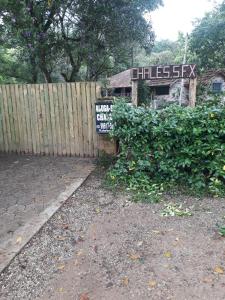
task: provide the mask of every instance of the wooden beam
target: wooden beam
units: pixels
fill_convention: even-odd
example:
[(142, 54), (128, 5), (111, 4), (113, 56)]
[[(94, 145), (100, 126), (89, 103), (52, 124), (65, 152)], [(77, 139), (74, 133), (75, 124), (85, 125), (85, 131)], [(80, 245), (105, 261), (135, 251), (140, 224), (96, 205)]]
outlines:
[(134, 106), (138, 106), (138, 81), (136, 80), (134, 81), (132, 81), (132, 103)]
[(191, 107), (195, 107), (196, 103), (196, 98), (197, 82), (197, 78), (193, 78), (195, 79), (190, 79), (189, 92), (189, 106)]

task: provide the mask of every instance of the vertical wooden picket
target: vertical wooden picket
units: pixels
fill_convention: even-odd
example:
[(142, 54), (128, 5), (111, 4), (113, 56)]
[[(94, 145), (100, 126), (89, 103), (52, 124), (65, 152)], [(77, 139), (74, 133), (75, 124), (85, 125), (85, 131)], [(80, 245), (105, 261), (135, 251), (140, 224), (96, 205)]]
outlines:
[(32, 85), (28, 86), (29, 85), (27, 85), (21, 86), (21, 87), (23, 95), (23, 112), (25, 120), (25, 122), (24, 133), (27, 138), (27, 146), (25, 152), (26, 153), (32, 153), (36, 154), (36, 146), (34, 137), (35, 133), (35, 125), (33, 113), (33, 100), (31, 91), (32, 87)]
[(96, 83), (91, 83), (91, 98), (92, 108), (93, 124), (93, 141), (94, 155), (95, 157), (98, 156), (98, 136), (96, 132), (95, 126), (95, 103), (98, 96), (96, 92)]
[(43, 154), (44, 153), (44, 149), (43, 132), (42, 115), (41, 100), (40, 89), (40, 85), (38, 84), (37, 83), (34, 87), (35, 91), (35, 95), (36, 109), (37, 125), (36, 123), (37, 129), (37, 138), (39, 141), (39, 145), (38, 150), (39, 148), (39, 154)]
[(4, 117), (3, 100), (3, 96), (1, 86), (0, 87), (0, 151), (2, 152), (6, 151), (7, 141), (5, 141), (4, 130), (4, 119), (3, 121)]
[(87, 138), (88, 142), (88, 152), (90, 157), (93, 157), (94, 155), (93, 138), (93, 131), (95, 127), (93, 129), (93, 119), (95, 120), (94, 116), (92, 113), (92, 109), (91, 92), (91, 83), (87, 83), (86, 86), (86, 91), (87, 109), (87, 118), (88, 134)]
[(10, 89), (10, 85), (7, 85), (5, 86), (6, 90), (7, 104), (8, 110), (8, 114), (9, 130), (11, 138), (11, 142), (10, 151), (15, 152), (16, 152), (17, 148), (16, 142), (17, 136), (15, 130), (14, 121), (13, 106), (12, 99), (14, 95), (12, 94), (12, 90)]
[(79, 156), (84, 156), (84, 150), (83, 137), (83, 133), (82, 118), (82, 100), (81, 87), (81, 83), (77, 82), (79, 83), (76, 83), (77, 100), (77, 104), (78, 116), (77, 125), (79, 129), (79, 136), (78, 140), (79, 148)]
[(6, 86), (3, 85), (2, 87), (3, 103), (3, 111), (4, 129), (4, 134), (6, 138), (7, 142), (6, 143), (6, 152), (10, 152), (11, 151), (11, 147), (12, 139), (10, 129), (9, 117), (8, 108), (8, 104), (6, 90)]
[(41, 120), (42, 128), (42, 145), (41, 150), (43, 154), (48, 154), (48, 141), (47, 124), (46, 112), (45, 101), (45, 89), (43, 84), (40, 84), (39, 87), (39, 92), (40, 110), (40, 114), (39, 116)]
[(53, 89), (54, 105), (55, 110), (56, 132), (56, 137), (57, 149), (57, 153), (58, 155), (62, 155), (62, 142), (61, 138), (60, 123), (60, 115), (59, 100), (59, 91), (58, 89), (59, 85), (53, 85)]
[(62, 84), (59, 84), (58, 87), (58, 101), (59, 119), (60, 128), (61, 146), (61, 155), (66, 155), (66, 146), (65, 129), (64, 115), (63, 110), (63, 99)]
[(69, 139), (70, 149), (70, 153), (73, 157), (75, 154), (75, 137), (73, 123), (73, 113), (72, 96), (72, 88), (70, 83), (68, 83), (67, 86), (67, 92), (68, 110), (68, 115), (69, 133)]
[(13, 104), (14, 108), (15, 118), (15, 126), (17, 129), (17, 142), (18, 140), (17, 151), (18, 153), (22, 153), (24, 149), (23, 148), (23, 139), (21, 125), (21, 118), (20, 101), (19, 94), (18, 85), (14, 84), (16, 85), (12, 85), (12, 88), (14, 88)]
[(75, 153), (75, 155), (79, 156), (80, 155), (79, 148), (79, 134), (78, 117), (78, 107), (77, 98), (76, 83), (71, 83), (71, 88), (72, 106), (73, 115), (72, 113), (73, 127), (74, 133)]

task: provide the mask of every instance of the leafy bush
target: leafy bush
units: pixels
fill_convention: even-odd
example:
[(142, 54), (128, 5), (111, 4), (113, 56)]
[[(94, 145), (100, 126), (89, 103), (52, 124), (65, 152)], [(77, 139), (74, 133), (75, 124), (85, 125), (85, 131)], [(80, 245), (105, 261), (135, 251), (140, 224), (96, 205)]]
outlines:
[(220, 226), (219, 229), (219, 231), (218, 231), (221, 236), (225, 237), (225, 226)]
[(225, 107), (222, 105), (205, 105), (194, 108), (184, 108), (174, 105), (163, 110), (157, 111), (142, 107), (135, 108), (122, 101), (117, 101), (114, 106), (113, 115), (114, 128), (111, 135), (119, 140), (120, 148), (120, 153), (117, 161), (114, 166), (109, 172), (108, 177), (116, 184), (123, 184), (130, 189), (150, 196), (155, 195), (164, 189), (166, 185), (184, 185), (195, 191), (206, 191), (216, 196), (221, 196), (225, 190), (224, 186), (225, 180)]

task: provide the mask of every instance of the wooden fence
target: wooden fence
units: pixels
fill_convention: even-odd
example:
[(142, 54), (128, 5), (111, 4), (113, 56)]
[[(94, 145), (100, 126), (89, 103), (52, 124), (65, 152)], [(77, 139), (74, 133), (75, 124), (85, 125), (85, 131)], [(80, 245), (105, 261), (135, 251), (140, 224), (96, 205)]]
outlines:
[(100, 87), (94, 82), (78, 82), (76, 83), (38, 84), (24, 85), (15, 84), (11, 85), (0, 85), (0, 151), (5, 152), (10, 152), (55, 155), (65, 155), (95, 157), (98, 153), (98, 137), (95, 130), (95, 105), (96, 99), (100, 97)]

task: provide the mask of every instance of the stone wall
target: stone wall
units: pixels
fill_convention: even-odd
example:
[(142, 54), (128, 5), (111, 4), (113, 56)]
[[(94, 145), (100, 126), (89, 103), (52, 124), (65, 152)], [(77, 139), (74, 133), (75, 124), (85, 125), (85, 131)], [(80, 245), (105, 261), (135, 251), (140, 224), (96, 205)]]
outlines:
[[(205, 101), (212, 100), (213, 90), (213, 83), (220, 83), (222, 84), (221, 88), (221, 92), (223, 93), (222, 101), (225, 101), (225, 81), (223, 77), (219, 75), (215, 75), (209, 80), (207, 86), (205, 83), (201, 84), (200, 82), (200, 85), (203, 89), (202, 94), (199, 95), (200, 102), (201, 101)], [(220, 94), (216, 94), (214, 95), (218, 95)]]
[[(157, 107), (167, 103), (178, 102), (180, 98), (181, 80), (177, 81), (173, 84), (170, 87), (169, 95), (164, 95), (156, 96), (154, 97), (156, 104), (154, 105), (156, 109)], [(183, 88), (182, 97), (182, 103), (185, 105), (187, 105), (189, 100), (189, 89), (186, 84)]]
[(221, 76), (216, 76), (212, 77), (208, 87), (209, 87), (210, 91), (212, 91), (212, 84), (215, 83), (222, 83), (222, 92), (225, 92), (225, 82), (223, 77)]

